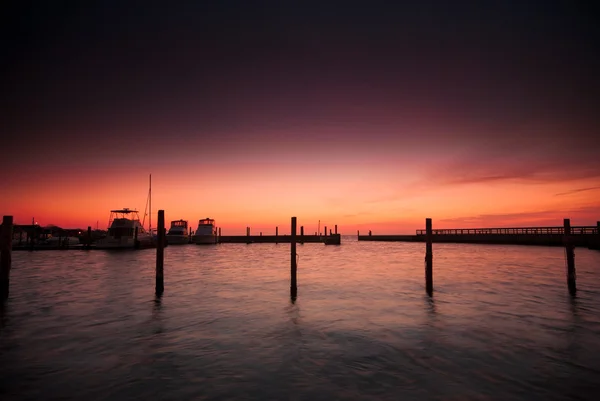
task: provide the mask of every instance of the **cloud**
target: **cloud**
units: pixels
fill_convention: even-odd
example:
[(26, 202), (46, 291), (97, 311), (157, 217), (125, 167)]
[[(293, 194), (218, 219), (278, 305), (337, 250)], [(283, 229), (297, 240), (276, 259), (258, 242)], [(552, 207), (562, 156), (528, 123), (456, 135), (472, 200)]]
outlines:
[(591, 191), (600, 189), (600, 186), (593, 186), (595, 187), (580, 188), (564, 192), (555, 194), (555, 196), (562, 196), (569, 195), (582, 192)]
[(600, 209), (600, 205), (587, 205), (568, 210), (563, 210), (559, 209), (525, 212), (504, 213), (492, 214), (482, 214), (476, 215), (442, 219), (438, 220), (442, 223), (467, 226), (477, 225), (491, 227), (504, 227), (512, 225), (561, 226), (564, 218), (571, 218), (575, 224), (591, 224), (598, 216), (598, 212)]
[(437, 164), (425, 170), (424, 179), (431, 184), (444, 185), (471, 184), (482, 184), (509, 181), (537, 184), (563, 182), (585, 179), (591, 179), (600, 178), (600, 164), (594, 160), (583, 160), (578, 163), (559, 164), (554, 160), (520, 160), (506, 156), (503, 160), (493, 159), (487, 159), (483, 156), (469, 160), (453, 160)]

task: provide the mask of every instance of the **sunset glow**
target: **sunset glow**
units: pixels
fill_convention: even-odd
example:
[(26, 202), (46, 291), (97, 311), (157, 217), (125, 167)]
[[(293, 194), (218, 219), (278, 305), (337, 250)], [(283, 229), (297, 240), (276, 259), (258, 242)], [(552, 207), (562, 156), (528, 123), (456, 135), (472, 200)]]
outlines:
[[(247, 226), (255, 233), (289, 232), (290, 217), (295, 215), (308, 233), (337, 224), (342, 234), (355, 234), (357, 230), (401, 234), (424, 228), (425, 217), (432, 217), (435, 227), (562, 225), (562, 218), (571, 218), (574, 225), (595, 225), (600, 218), (600, 132), (591, 84), (600, 66), (588, 42), (585, 29), (572, 10), (540, 10), (539, 18), (514, 17), (508, 30), (502, 24), (504, 10), (472, 9), (479, 18), (469, 22), (438, 15), (450, 25), (435, 23), (437, 13), (416, 7), (383, 12), (348, 4), (344, 9), (320, 7), (318, 12), (283, 8), (256, 10), (256, 16), (214, 6), (184, 8), (164, 17), (160, 8), (148, 6), (142, 15), (92, 8), (59, 17), (67, 36), (54, 32), (54, 23), (43, 18), (44, 10), (22, 15), (39, 25), (23, 45), (15, 47), (7, 86), (12, 96), (12, 113), (1, 147), (11, 157), (2, 159), (1, 213), (13, 215), (17, 224), (29, 224), (33, 216), (41, 225), (54, 224), (65, 227), (107, 227), (110, 209), (129, 207), (145, 212), (149, 173), (153, 178), (152, 218), (155, 223), (157, 209), (164, 209), (167, 220), (186, 219), (194, 229), (199, 218), (212, 217), (225, 234), (244, 234)], [(553, 23), (553, 14), (566, 15), (564, 26)], [(153, 29), (159, 20), (172, 29)], [(93, 14), (93, 23), (83, 18)]]

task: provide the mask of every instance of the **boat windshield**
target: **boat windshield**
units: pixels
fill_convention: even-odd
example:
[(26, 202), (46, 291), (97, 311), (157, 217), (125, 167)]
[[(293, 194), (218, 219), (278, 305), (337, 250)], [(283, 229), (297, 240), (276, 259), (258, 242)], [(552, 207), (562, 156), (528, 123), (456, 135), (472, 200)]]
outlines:
[(172, 227), (187, 227), (187, 221), (179, 220), (181, 221), (176, 221), (172, 222)]
[(130, 227), (112, 227), (108, 229), (108, 235), (109, 235), (115, 238), (128, 237), (133, 237), (134, 235), (134, 228)]
[(206, 218), (207, 219), (203, 219), (199, 220), (199, 225), (213, 225), (214, 223), (214, 219)]

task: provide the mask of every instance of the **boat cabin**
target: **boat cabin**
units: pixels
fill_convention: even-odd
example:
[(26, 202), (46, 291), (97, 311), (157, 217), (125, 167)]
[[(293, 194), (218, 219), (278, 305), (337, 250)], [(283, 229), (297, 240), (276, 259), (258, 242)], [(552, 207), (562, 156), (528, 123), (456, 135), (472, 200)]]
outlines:
[(207, 218), (205, 219), (200, 219), (199, 222), (199, 226), (208, 226), (206, 225), (214, 226), (214, 219)]
[(171, 228), (178, 228), (187, 229), (188, 225), (188, 221), (183, 220), (179, 219), (181, 220), (171, 221)]
[(131, 210), (127, 208), (116, 210), (111, 210), (109, 221), (108, 235), (115, 238), (126, 237), (134, 237), (136, 226), (138, 230), (138, 235), (146, 232), (145, 231), (139, 220), (139, 214), (137, 210)]
[(198, 225), (198, 227), (196, 231), (196, 236), (212, 236), (216, 235), (215, 220), (210, 218), (206, 218), (204, 219), (200, 219)]
[(178, 235), (187, 234), (188, 228), (188, 221), (180, 219), (180, 220), (171, 221), (171, 226), (167, 235)]

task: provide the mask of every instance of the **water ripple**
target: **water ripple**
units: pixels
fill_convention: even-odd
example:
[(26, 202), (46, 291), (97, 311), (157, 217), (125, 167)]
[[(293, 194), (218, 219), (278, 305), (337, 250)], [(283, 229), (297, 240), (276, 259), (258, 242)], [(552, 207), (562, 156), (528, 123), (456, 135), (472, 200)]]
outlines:
[(289, 246), (282, 244), (225, 244), (217, 246), (169, 246), (165, 251), (165, 295), (157, 300), (154, 295), (154, 251), (120, 252), (88, 251), (40, 252), (14, 252), (10, 301), (0, 309), (0, 393), (2, 400), (75, 399), (98, 400), (142, 399), (165, 400), (220, 399), (291, 400), (553, 400), (594, 399), (600, 379), (600, 252), (577, 250), (578, 295), (574, 299), (567, 294), (563, 250), (559, 248), (434, 244), (434, 298), (424, 295), (423, 244), (399, 243), (360, 243), (348, 239), (340, 248), (313, 244), (299, 245), (298, 298), (294, 305), (289, 300)]

